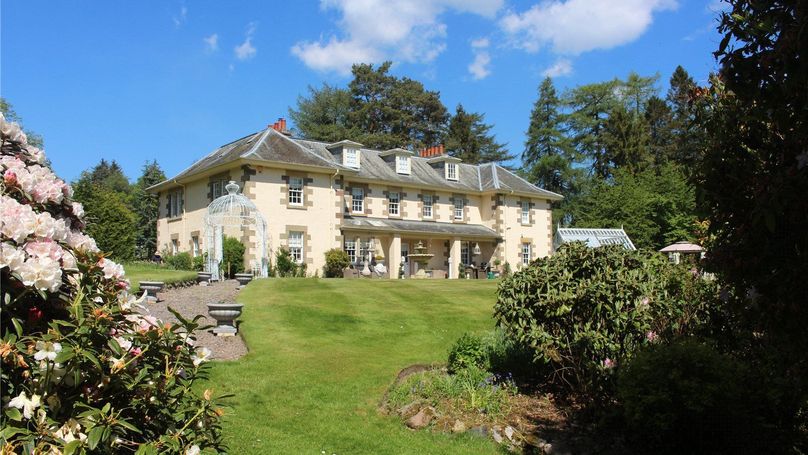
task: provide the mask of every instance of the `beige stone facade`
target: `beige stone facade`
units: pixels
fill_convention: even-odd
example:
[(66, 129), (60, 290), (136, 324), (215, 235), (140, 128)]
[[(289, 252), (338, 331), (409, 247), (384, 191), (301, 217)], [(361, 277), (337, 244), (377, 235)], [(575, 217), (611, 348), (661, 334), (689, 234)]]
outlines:
[[(392, 271), (389, 278), (397, 278), (402, 259), (420, 242), (434, 255), (426, 267), (432, 277), (458, 278), (461, 263), (469, 263), (479, 268), (496, 260), (509, 263), (514, 269), (526, 261), (552, 254), (551, 200), (561, 199), (558, 195), (525, 186), (520, 192), (499, 182), (498, 187), (485, 188), (483, 180), (489, 170), (480, 166), (463, 165), (459, 172), (470, 182), (465, 189), (452, 182), (427, 181), (427, 177), (397, 178), (393, 181), (368, 177), (360, 172), (337, 165), (301, 163), (302, 158), (284, 162), (250, 154), (248, 142), (237, 159), (188, 171), (153, 187), (160, 199), (160, 215), (158, 221), (158, 247), (162, 252), (186, 251), (196, 255), (205, 250), (203, 219), (208, 205), (223, 192), (223, 183), (232, 180), (240, 185), (243, 193), (254, 202), (267, 221), (267, 243), (272, 263), (278, 247), (289, 247), (290, 238), (302, 239), (300, 262), (307, 264), (308, 275), (322, 274), (325, 251), (334, 248), (349, 249), (360, 269), (368, 247)], [(248, 267), (256, 259), (255, 232), (224, 232), (241, 239), (247, 247), (245, 262)], [(413, 156), (413, 171), (428, 172), (425, 158)], [(381, 161), (372, 151), (361, 149), (363, 165), (372, 166), (374, 158)], [(492, 179), (516, 177), (491, 165)], [(406, 261), (405, 276), (416, 272), (417, 266)], [(276, 134), (290, 143), (295, 140), (271, 131), (263, 135)], [(361, 195), (361, 205), (353, 195)], [(431, 201), (431, 211), (424, 209)]]

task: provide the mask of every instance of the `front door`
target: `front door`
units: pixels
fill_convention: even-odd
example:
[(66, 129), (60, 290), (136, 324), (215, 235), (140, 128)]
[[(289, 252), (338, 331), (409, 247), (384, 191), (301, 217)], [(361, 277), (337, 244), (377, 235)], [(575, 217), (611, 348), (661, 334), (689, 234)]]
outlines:
[(404, 277), (408, 279), (411, 275), (410, 262), (408, 258), (409, 248), (409, 243), (401, 243), (401, 256), (403, 264)]

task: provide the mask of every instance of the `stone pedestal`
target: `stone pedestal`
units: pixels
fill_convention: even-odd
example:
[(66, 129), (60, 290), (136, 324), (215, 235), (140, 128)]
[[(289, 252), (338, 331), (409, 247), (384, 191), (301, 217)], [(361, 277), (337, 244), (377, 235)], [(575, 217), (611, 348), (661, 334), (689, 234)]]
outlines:
[(250, 273), (238, 273), (234, 275), (235, 279), (238, 281), (239, 285), (239, 289), (243, 289), (253, 278), (253, 275)]
[(233, 336), (237, 334), (236, 320), (242, 313), (243, 304), (218, 302), (220, 303), (208, 303), (208, 311), (211, 317), (217, 321), (217, 326), (213, 329), (213, 333), (217, 336)]
[(154, 281), (141, 281), (139, 284), (140, 290), (146, 292), (146, 299), (147, 303), (155, 303), (159, 300), (158, 297), (158, 292), (162, 290), (165, 286), (164, 282)]
[(212, 273), (210, 272), (206, 272), (200, 271), (197, 275), (197, 282), (201, 285), (209, 285), (212, 277)]

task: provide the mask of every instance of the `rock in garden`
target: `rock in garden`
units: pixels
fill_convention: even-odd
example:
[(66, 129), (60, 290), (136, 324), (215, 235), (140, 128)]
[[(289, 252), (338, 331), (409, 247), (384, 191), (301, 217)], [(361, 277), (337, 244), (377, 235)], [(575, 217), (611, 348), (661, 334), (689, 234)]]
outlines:
[(497, 429), (494, 429), (492, 435), (492, 436), (495, 441), (496, 442), (501, 444), (502, 443), (504, 439)]
[(406, 424), (409, 428), (416, 429), (420, 429), (425, 427), (430, 424), (430, 423), (435, 416), (435, 409), (429, 406), (423, 408), (416, 414), (407, 420)]
[(483, 437), (487, 437), (489, 430), (487, 426), (483, 425), (481, 426), (474, 427), (469, 430), (469, 434), (470, 433)]
[(456, 420), (453, 425), (451, 431), (454, 433), (462, 433), (466, 431), (466, 425), (460, 420)]
[(513, 439), (514, 433), (514, 429), (510, 426), (506, 426), (505, 430), (504, 428), (504, 433), (507, 438), (512, 442), (514, 441), (514, 437)]

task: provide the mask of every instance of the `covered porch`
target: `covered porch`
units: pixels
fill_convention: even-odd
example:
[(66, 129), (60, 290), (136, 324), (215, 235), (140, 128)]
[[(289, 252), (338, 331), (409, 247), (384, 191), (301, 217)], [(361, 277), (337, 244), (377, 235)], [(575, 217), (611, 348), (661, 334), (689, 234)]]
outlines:
[(367, 261), (371, 271), (376, 263), (384, 264), (389, 278), (429, 278), (433, 279), (460, 278), (486, 278), (485, 268), (495, 260), (500, 240), (496, 232), (486, 226), (478, 225), (366, 218), (346, 218), (342, 227), (343, 246), (356, 270), (363, 271)]

